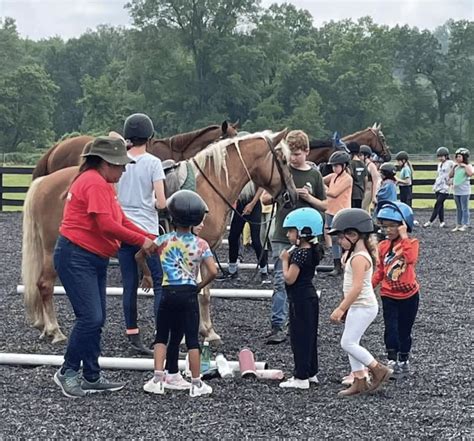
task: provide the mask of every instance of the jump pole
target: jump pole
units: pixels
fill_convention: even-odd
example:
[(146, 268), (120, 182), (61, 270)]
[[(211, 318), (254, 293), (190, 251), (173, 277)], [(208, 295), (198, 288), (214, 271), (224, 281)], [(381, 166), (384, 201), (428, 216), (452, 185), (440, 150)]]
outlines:
[[(62, 366), (65, 357), (58, 355), (32, 354), (10, 353), (0, 353), (0, 365), (43, 366)], [(153, 371), (154, 367), (154, 362), (152, 358), (133, 358), (111, 357), (99, 357), (99, 366), (103, 369), (137, 370), (140, 371)], [(230, 367), (234, 372), (239, 372), (239, 361), (228, 361)], [(258, 370), (268, 369), (268, 362), (256, 362), (256, 366)], [(186, 367), (185, 360), (178, 360), (178, 368), (183, 371)], [(216, 362), (211, 360), (211, 368), (216, 368)]]

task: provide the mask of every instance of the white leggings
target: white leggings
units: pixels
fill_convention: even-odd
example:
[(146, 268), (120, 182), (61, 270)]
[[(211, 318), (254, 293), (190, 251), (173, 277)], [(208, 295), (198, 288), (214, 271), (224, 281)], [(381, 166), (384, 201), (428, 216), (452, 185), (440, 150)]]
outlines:
[(341, 346), (344, 351), (348, 353), (350, 363), (352, 372), (363, 370), (367, 366), (374, 361), (374, 357), (364, 348), (360, 344), (360, 339), (368, 327), (376, 317), (378, 312), (378, 304), (377, 306), (367, 307), (350, 307), (347, 313), (344, 330), (341, 340)]

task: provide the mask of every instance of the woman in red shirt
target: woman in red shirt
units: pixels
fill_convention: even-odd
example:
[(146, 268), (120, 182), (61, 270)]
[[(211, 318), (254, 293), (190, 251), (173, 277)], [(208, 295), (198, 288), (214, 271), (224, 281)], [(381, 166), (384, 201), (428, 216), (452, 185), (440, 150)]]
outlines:
[[(156, 250), (156, 246), (148, 234), (133, 224), (124, 214), (118, 202), (113, 184), (117, 183), (125, 169), (125, 164), (133, 162), (127, 155), (125, 143), (121, 139), (110, 137), (98, 137), (85, 146), (83, 155), (84, 159), (68, 192), (58, 239), (54, 255), (54, 265), (75, 313), (76, 320), (70, 335), (63, 366), (55, 373), (54, 380), (60, 387), (64, 395), (71, 397), (82, 397), (88, 393), (121, 390), (126, 384), (107, 381), (101, 373), (98, 360), (101, 351), (100, 342), (102, 329), (106, 315), (106, 280), (109, 257), (114, 256), (123, 242), (142, 247), (147, 254)], [(83, 379), (78, 378), (81, 361), (83, 365)]]

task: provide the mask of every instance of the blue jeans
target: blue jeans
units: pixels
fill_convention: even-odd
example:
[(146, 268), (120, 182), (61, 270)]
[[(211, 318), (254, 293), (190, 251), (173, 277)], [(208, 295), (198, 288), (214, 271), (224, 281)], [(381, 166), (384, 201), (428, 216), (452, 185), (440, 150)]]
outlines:
[(454, 195), (455, 202), (456, 206), (457, 225), (469, 225), (470, 221), (470, 216), (468, 204), (469, 204), (469, 195)]
[(106, 317), (106, 286), (108, 259), (101, 257), (74, 244), (63, 236), (59, 236), (54, 253), (54, 265), (75, 313), (76, 320), (70, 335), (63, 365), (63, 369), (71, 369), (77, 372), (83, 362), (83, 377), (89, 381), (96, 381), (100, 375), (100, 369), (98, 361), (101, 351), (101, 333)]
[[(134, 329), (138, 328), (137, 321), (137, 292), (139, 284), (139, 276), (138, 267), (135, 258), (135, 254), (142, 248), (123, 243), (118, 253), (118, 258), (122, 275), (123, 293), (123, 306), (126, 329)], [(154, 316), (156, 321), (157, 314), (162, 294), (162, 286), (163, 273), (160, 259), (158, 253), (147, 258), (147, 263), (152, 275), (154, 296)]]
[(271, 245), (272, 247), (272, 254), (274, 261), (273, 293), (272, 300), (271, 322), (272, 328), (277, 328), (282, 330), (288, 318), (288, 301), (282, 267), (282, 263), (279, 257), (282, 250), (290, 247), (290, 245), (286, 243), (272, 241)]

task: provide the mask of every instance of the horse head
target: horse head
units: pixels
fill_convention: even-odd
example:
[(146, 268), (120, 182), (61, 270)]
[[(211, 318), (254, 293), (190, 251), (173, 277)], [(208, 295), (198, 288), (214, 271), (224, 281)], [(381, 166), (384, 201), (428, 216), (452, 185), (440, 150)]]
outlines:
[(238, 130), (239, 124), (239, 120), (238, 120), (234, 123), (228, 123), (228, 121), (224, 120), (221, 125), (221, 135), (219, 139), (224, 139), (236, 136), (238, 133), (237, 128)]
[(391, 155), (389, 150), (389, 146), (387, 145), (385, 137), (381, 129), (381, 123), (375, 123), (372, 127), (367, 129), (372, 135), (373, 139), (371, 144), (366, 144), (371, 147), (373, 151), (379, 155), (385, 162), (391, 161)]

